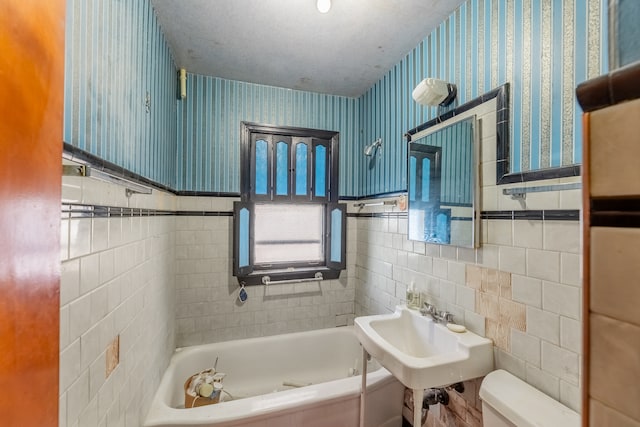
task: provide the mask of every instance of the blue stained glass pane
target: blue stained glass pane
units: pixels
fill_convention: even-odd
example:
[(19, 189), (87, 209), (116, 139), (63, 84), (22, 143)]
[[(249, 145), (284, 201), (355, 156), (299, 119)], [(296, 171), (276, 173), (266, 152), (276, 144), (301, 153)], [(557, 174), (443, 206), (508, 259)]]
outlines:
[(267, 171), (268, 161), (268, 146), (267, 141), (261, 140), (256, 141), (255, 154), (256, 159), (255, 172), (255, 190), (256, 194), (265, 195), (267, 194), (268, 182), (268, 175)]
[(296, 162), (295, 185), (295, 195), (307, 195), (307, 169), (308, 149), (307, 145), (303, 143), (296, 144)]
[(436, 234), (438, 242), (445, 243), (450, 243), (449, 238), (449, 220), (447, 214), (438, 214), (436, 220)]
[(423, 158), (422, 163), (422, 196), (421, 201), (425, 202), (429, 202), (430, 198), (430, 166), (431, 160), (428, 158)]
[(417, 183), (416, 176), (416, 167), (417, 161), (415, 157), (411, 156), (410, 158), (409, 173), (410, 174), (409, 181), (409, 201), (416, 201), (416, 187)]
[(331, 213), (331, 243), (330, 258), (331, 262), (341, 262), (341, 258), (342, 220), (342, 213), (340, 209), (334, 209)]
[(288, 161), (289, 157), (288, 152), (288, 143), (281, 141), (276, 144), (276, 195), (288, 195)]
[(315, 197), (326, 197), (326, 152), (327, 150), (325, 146), (320, 145), (316, 146), (315, 161)]
[(245, 267), (249, 265), (249, 213), (248, 209), (244, 208), (240, 210), (239, 215), (240, 226), (239, 227), (239, 267)]

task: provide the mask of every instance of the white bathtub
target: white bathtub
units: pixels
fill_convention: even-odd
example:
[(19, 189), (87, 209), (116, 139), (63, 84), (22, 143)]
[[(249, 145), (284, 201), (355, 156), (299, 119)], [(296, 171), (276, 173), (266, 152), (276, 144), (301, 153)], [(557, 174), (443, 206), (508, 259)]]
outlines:
[[(351, 327), (336, 328), (225, 342), (177, 349), (164, 375), (150, 407), (144, 426), (191, 426), (296, 427), (357, 427), (359, 416), (359, 398), (361, 375), (348, 376), (354, 365), (361, 372), (362, 350)], [(366, 427), (400, 427), (401, 421), (403, 386), (387, 371), (371, 361), (368, 366)], [(183, 384), (189, 376), (214, 365), (218, 357), (217, 371), (227, 373), (223, 386), (235, 399), (223, 394), (226, 401), (213, 405), (184, 409)], [(309, 383), (313, 385), (298, 388), (284, 387), (282, 382)]]

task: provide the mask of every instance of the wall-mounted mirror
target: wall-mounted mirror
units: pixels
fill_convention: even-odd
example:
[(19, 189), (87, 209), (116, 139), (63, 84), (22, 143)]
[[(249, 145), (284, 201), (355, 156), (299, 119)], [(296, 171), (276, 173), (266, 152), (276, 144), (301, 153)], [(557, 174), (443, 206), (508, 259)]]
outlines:
[(475, 116), (467, 116), (463, 118), (453, 118), (447, 121), (411, 135), (409, 144), (408, 169), (408, 236), (410, 240), (467, 247), (476, 247), (479, 242), (476, 210), (478, 206), (478, 154), (477, 129)]

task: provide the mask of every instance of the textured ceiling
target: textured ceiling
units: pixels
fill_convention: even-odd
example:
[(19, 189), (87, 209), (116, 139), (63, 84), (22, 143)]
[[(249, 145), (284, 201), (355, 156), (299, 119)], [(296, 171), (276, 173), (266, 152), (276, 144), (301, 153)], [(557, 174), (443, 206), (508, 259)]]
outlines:
[(193, 73), (274, 86), (353, 97), (362, 95), (464, 1), (462, 0), (332, 0), (331, 10), (325, 14), (318, 13), (315, 0), (151, 0), (165, 35), (170, 45), (178, 67)]

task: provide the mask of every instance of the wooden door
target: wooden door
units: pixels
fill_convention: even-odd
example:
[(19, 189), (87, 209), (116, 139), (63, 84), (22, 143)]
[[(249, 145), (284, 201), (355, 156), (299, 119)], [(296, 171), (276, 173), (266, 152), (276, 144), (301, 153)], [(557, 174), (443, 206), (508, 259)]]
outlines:
[(4, 426), (54, 426), (58, 424), (60, 225), (64, 42), (65, 0), (1, 0), (0, 5), (0, 391), (0, 424)]

